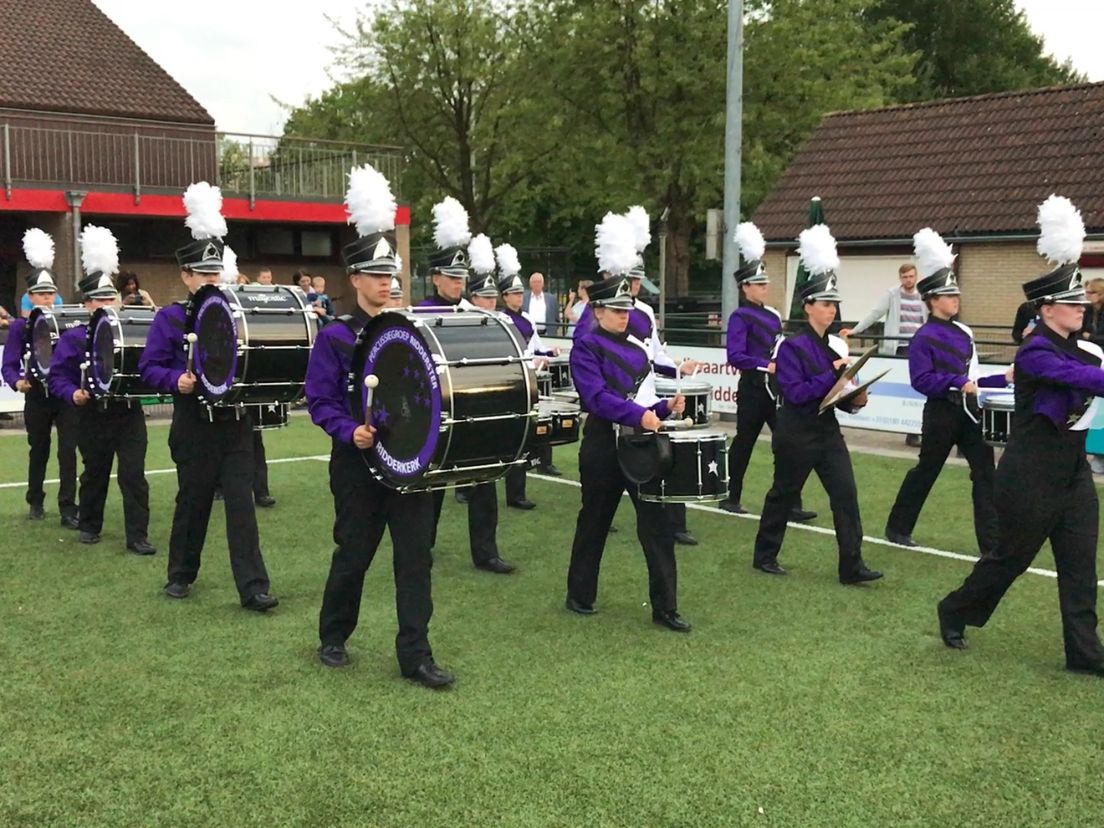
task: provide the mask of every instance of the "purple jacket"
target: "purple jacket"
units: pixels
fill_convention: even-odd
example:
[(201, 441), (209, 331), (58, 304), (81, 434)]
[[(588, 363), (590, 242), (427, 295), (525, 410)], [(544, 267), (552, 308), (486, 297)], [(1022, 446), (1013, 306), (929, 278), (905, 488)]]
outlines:
[(187, 363), (186, 359), (185, 326), (186, 312), (184, 304), (174, 303), (161, 308), (156, 314), (147, 337), (146, 343), (139, 361), (139, 372), (144, 382), (165, 394), (178, 394), (178, 380), (185, 372)]
[(1067, 430), (1084, 412), (1094, 396), (1104, 396), (1104, 371), (1099, 357), (1079, 346), (1077, 334), (1064, 338), (1040, 321), (1032, 336), (1024, 340), (1015, 358), (1015, 388), (1017, 413), (1023, 411), (1044, 416), (1061, 431)]
[(26, 346), (27, 324), (25, 319), (19, 318), (12, 321), (10, 325), (8, 336), (3, 349), (2, 367), (0, 371), (5, 383), (14, 388), (19, 379), (28, 379), (34, 382), (33, 377), (24, 376), (23, 356)]
[[(610, 333), (598, 327), (576, 341), (570, 352), (570, 362), (574, 384), (580, 398), (581, 407), (592, 415), (627, 426), (638, 426), (647, 409), (631, 399), (652, 369), (647, 352), (638, 344), (629, 340), (627, 335)], [(661, 400), (650, 407), (661, 420), (667, 418), (670, 413), (667, 401)]]
[(49, 394), (73, 406), (72, 394), (81, 388), (81, 374), (80, 365), (87, 360), (87, 325), (81, 324), (66, 330), (60, 337), (52, 354), (48, 379)]
[(782, 322), (777, 314), (761, 305), (750, 304), (738, 308), (732, 313), (729, 320), (726, 338), (727, 358), (728, 364), (742, 371), (765, 371), (770, 361), (775, 344), (782, 331)]
[[(916, 391), (930, 398), (944, 398), (953, 390), (961, 390), (970, 380), (970, 371), (975, 352), (974, 340), (968, 330), (953, 322), (933, 316), (916, 331), (910, 344), (908, 356), (911, 384)], [(977, 379), (977, 385), (981, 387), (1005, 387), (1007, 382), (1003, 374), (996, 374)]]
[(839, 377), (839, 373), (833, 366), (833, 362), (841, 357), (828, 345), (828, 336), (820, 336), (807, 326), (802, 332), (783, 341), (779, 346), (776, 359), (776, 378), (783, 400), (788, 406), (804, 413), (817, 413), (820, 403), (829, 392)]
[[(535, 333), (535, 329), (531, 321), (525, 316), (523, 312), (510, 310), (509, 308), (505, 308), (502, 312), (512, 320), (524, 345), (528, 349), (533, 339)], [(555, 353), (551, 350), (545, 349), (543, 350), (533, 350), (532, 354), (538, 356), (551, 356)]]
[[(657, 336), (651, 316), (634, 305), (629, 312), (629, 321), (626, 333), (633, 336), (642, 342), (653, 339)], [(576, 323), (574, 338), (578, 339), (600, 330), (597, 320), (592, 310), (592, 305), (588, 302)], [(676, 372), (674, 368), (666, 365), (658, 365), (653, 362), (652, 366), (656, 373), (666, 376), (674, 377)]]
[(353, 432), (363, 423), (353, 418), (349, 385), (349, 375), (357, 336), (370, 318), (359, 306), (347, 321), (343, 317), (321, 329), (311, 352), (306, 375), (305, 392), (312, 421), (334, 439), (347, 444), (353, 444)]

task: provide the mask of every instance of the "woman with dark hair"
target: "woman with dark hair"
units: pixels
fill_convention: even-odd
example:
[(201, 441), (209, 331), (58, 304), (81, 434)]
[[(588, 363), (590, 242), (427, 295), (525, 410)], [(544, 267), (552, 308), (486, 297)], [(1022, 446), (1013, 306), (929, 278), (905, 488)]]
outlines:
[(132, 272), (123, 271), (117, 277), (116, 286), (119, 297), (119, 303), (123, 306), (137, 306), (156, 307), (149, 293), (141, 288), (137, 275)]

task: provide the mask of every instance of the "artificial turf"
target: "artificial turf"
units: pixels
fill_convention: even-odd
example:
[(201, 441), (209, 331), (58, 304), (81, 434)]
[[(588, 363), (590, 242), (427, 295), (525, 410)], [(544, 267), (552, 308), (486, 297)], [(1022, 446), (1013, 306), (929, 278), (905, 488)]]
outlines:
[[(215, 510), (199, 581), (189, 599), (174, 602), (161, 595), (176, 478), (151, 474), (152, 539), (161, 551), (150, 559), (124, 553), (120, 498), (113, 486), (102, 544), (86, 548), (59, 526), (50, 486), (47, 522), (29, 523), (21, 487), (0, 489), (0, 825), (506, 825), (1092, 825), (1104, 815), (1103, 681), (1064, 672), (1055, 580), (1029, 573), (1014, 586), (988, 628), (970, 631), (970, 650), (948, 651), (937, 638), (934, 603), (968, 573), (969, 563), (868, 543), (863, 555), (887, 579), (865, 588), (838, 585), (833, 537), (790, 529), (781, 558), (792, 575), (773, 579), (749, 568), (755, 521), (691, 510), (690, 526), (702, 545), (679, 549), (680, 610), (696, 627), (687, 637), (651, 625), (645, 571), (627, 499), (608, 544), (595, 617), (577, 617), (562, 609), (568, 555), (579, 502), (578, 487), (531, 478), (534, 512), (500, 508), (500, 551), (521, 570), (508, 578), (476, 571), (467, 552), (465, 509), (447, 497), (435, 557), (432, 641), (437, 659), (460, 676), (455, 689), (434, 693), (399, 679), (393, 649), (395, 622), (388, 539), (369, 573), (350, 668), (330, 671), (315, 661), (317, 613), (331, 547), (332, 506), (325, 461), (306, 459), (269, 467), (275, 509), (258, 511), (263, 549), (280, 607), (265, 617), (240, 610), (228, 567), (221, 509)], [(948, 467), (915, 530), (916, 540), (942, 549), (973, 552), (968, 472)], [(878, 536), (908, 461), (855, 455), (866, 533)], [(329, 441), (303, 417), (289, 428), (265, 436), (271, 459), (327, 454)], [(770, 479), (770, 447), (760, 443), (748, 480), (744, 503), (757, 512)], [(0, 436), (0, 484), (25, 480), (25, 442)], [(147, 469), (169, 469), (165, 426), (152, 425)], [(812, 481), (805, 502), (831, 526), (824, 494)], [(556, 464), (575, 479), (575, 446), (557, 449)], [(1046, 549), (1035, 565), (1054, 568)]]

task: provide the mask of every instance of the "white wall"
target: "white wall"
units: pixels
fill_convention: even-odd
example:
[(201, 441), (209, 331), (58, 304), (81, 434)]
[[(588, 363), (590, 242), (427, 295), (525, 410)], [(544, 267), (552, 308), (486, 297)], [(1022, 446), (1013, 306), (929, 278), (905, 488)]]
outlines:
[[(898, 268), (905, 262), (915, 263), (912, 256), (841, 256), (841, 263), (838, 272), (838, 284), (842, 299), (842, 320), (858, 321), (869, 312), (883, 293), (898, 285)], [(787, 257), (786, 276), (786, 308), (790, 308), (799, 260), (795, 254)]]

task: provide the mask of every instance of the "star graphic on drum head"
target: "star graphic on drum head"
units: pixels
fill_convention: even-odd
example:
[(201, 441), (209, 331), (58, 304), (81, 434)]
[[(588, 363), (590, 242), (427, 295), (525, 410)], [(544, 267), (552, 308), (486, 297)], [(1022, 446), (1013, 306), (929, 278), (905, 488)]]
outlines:
[(710, 461), (707, 467), (710, 474), (714, 476), (718, 476), (718, 463), (715, 461)]
[(378, 410), (374, 412), (374, 416), (373, 418), (378, 426), (386, 426), (390, 419), (390, 414), (385, 407), (381, 405)]

